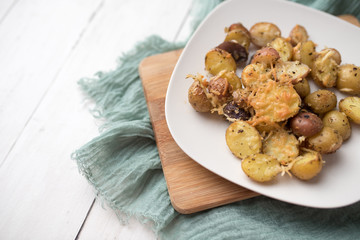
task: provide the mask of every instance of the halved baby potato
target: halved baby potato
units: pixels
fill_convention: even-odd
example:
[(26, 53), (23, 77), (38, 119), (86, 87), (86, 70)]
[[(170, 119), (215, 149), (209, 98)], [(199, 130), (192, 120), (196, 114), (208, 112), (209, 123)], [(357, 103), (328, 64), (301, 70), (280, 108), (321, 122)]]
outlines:
[(270, 47), (265, 47), (256, 51), (252, 58), (251, 63), (253, 64), (260, 63), (270, 67), (271, 66), (272, 66), (280, 59), (280, 55), (279, 54), (274, 48)]
[(347, 97), (339, 101), (339, 108), (341, 112), (343, 112), (354, 122), (358, 124), (360, 124), (360, 99), (359, 97), (351, 96), (352, 97)]
[(319, 86), (328, 88), (336, 86), (338, 68), (339, 66), (337, 62), (339, 61), (336, 51), (333, 49), (325, 49), (317, 53), (312, 68), (313, 66), (312, 76), (314, 80)]
[(234, 29), (236, 30), (229, 31), (226, 36), (224, 42), (229, 41), (233, 41), (243, 46), (248, 51), (251, 41), (248, 35), (244, 30), (240, 29)]
[(287, 61), (285, 62), (281, 61), (275, 64), (277, 78), (280, 80), (290, 81), (294, 84), (298, 83), (300, 81), (306, 77), (310, 72), (310, 68), (305, 64), (301, 63), (297, 61)]
[(236, 71), (237, 65), (234, 59), (229, 52), (226, 51), (221, 49), (216, 48), (211, 50), (206, 54), (205, 59), (205, 68), (209, 73), (213, 75), (217, 75), (219, 72), (224, 70), (227, 71)]
[(295, 85), (294, 83), (294, 88), (301, 98), (305, 98), (309, 93), (310, 95), (311, 88), (310, 90), (310, 86), (308, 80), (305, 78), (304, 78), (298, 82)]
[(251, 42), (257, 46), (260, 47), (265, 47), (265, 46), (276, 38), (281, 37), (281, 32), (280, 30), (275, 24), (267, 22), (259, 22), (252, 26), (249, 31), (251, 35)]
[(267, 82), (269, 79), (273, 79), (271, 69), (267, 68), (265, 65), (261, 64), (248, 64), (243, 70), (241, 76), (242, 82), (245, 87), (249, 89), (255, 89), (260, 85)]
[(259, 154), (255, 154), (248, 156), (242, 160), (241, 166), (245, 174), (253, 180), (259, 182), (266, 182), (270, 181), (276, 177), (282, 170), (282, 169), (278, 161), (273, 157), (265, 154), (257, 153)]
[(273, 48), (279, 53), (280, 57), (283, 61), (290, 61), (292, 58), (293, 52), (293, 48), (291, 44), (285, 39), (281, 37), (279, 37), (275, 39), (268, 45)]
[(351, 135), (351, 126), (349, 121), (345, 113), (337, 111), (338, 110), (334, 110), (325, 114), (325, 115), (322, 120), (323, 124), (336, 130), (337, 130), (342, 137), (344, 141), (348, 139)]
[(236, 121), (229, 126), (226, 131), (226, 141), (227, 145), (232, 153), (238, 158), (242, 159), (248, 156), (256, 153), (260, 153), (262, 145), (261, 137), (257, 130), (245, 121)]
[(321, 170), (322, 170), (323, 162), (321, 155), (318, 152), (314, 151), (309, 151), (299, 156), (294, 160), (294, 164), (290, 170), (290, 172), (298, 178), (302, 180), (309, 180), (318, 175)]
[(343, 92), (351, 94), (360, 94), (360, 68), (356, 66), (353, 64), (346, 64), (340, 66), (338, 72), (338, 76), (336, 84), (336, 88)]
[(343, 140), (341, 136), (338, 132), (338, 131), (330, 127), (326, 126), (324, 126), (321, 131), (317, 134), (313, 136), (306, 139), (306, 141), (307, 147), (322, 154), (328, 154), (333, 153), (338, 149), (340, 148), (343, 142)]
[(291, 31), (289, 35), (290, 41), (293, 46), (296, 46), (298, 43), (307, 41), (309, 37), (307, 32), (305, 28), (302, 26), (297, 24)]
[(310, 41), (305, 41), (307, 42), (301, 42), (296, 45), (293, 49), (293, 60), (295, 61), (299, 61), (307, 65), (311, 68), (312, 68), (316, 53), (316, 46), (314, 42)]

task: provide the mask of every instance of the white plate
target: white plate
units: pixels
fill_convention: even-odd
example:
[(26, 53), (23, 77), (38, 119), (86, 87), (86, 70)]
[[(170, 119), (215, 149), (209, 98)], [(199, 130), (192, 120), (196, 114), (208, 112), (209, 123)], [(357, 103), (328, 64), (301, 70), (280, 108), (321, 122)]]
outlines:
[[(233, 156), (225, 143), (225, 132), (229, 123), (215, 116), (194, 111), (188, 102), (187, 93), (193, 79), (185, 79), (185, 75), (199, 73), (206, 74), (204, 70), (204, 59), (207, 52), (225, 39), (224, 27), (236, 22), (241, 22), (248, 28), (258, 22), (265, 21), (275, 23), (281, 30), (283, 36), (287, 36), (292, 28), (297, 24), (303, 25), (307, 30), (311, 39), (318, 44), (317, 51), (321, 50), (324, 46), (335, 48), (342, 54), (343, 63), (352, 63), (359, 66), (360, 62), (358, 53), (360, 34), (360, 29), (331, 15), (290, 2), (273, 0), (230, 0), (219, 5), (201, 24), (185, 48), (175, 68), (169, 84), (166, 99), (165, 108), (167, 123), (171, 133), (176, 142), (183, 151), (194, 160), (204, 167), (230, 181), (264, 195), (287, 202), (300, 205), (319, 208), (334, 208), (348, 205), (360, 200), (360, 127), (352, 124), (353, 130), (351, 138), (334, 154), (323, 156), (326, 163), (320, 175), (311, 181), (306, 182), (287, 176), (278, 176), (275, 182), (268, 184), (262, 184), (252, 181), (242, 172), (240, 160)], [(336, 92), (338, 99), (343, 98), (342, 94)], [(316, 90), (316, 86), (312, 85), (312, 91)]]

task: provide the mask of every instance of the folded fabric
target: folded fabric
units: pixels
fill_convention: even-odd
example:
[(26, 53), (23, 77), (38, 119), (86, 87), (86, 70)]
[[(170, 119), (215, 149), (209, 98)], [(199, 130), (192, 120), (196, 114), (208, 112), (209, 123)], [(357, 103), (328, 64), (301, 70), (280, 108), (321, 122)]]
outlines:
[[(155, 142), (154, 137), (138, 72), (138, 65), (145, 57), (183, 47), (185, 43), (174, 43), (168, 42), (156, 36), (151, 36), (120, 57), (117, 68), (109, 72), (98, 72), (94, 78), (84, 78), (79, 81), (80, 86), (97, 105), (92, 111), (95, 117), (103, 119), (104, 123), (100, 129), (100, 135), (73, 153), (72, 158), (75, 159), (81, 172), (97, 191), (99, 198), (103, 200), (118, 214), (136, 217), (140, 221), (144, 223), (151, 222), (155, 233), (162, 239), (294, 239), (356, 239), (360, 237), (360, 203), (337, 209), (313, 209), (289, 204), (261, 196), (194, 214), (188, 215), (182, 215), (176, 212), (171, 205)], [(339, 1), (333, 0), (323, 1), (295, 0), (295, 1), (336, 15), (348, 13), (360, 17), (360, 1)], [(221, 1), (194, 1), (192, 14), (194, 29), (206, 15), (212, 9)]]

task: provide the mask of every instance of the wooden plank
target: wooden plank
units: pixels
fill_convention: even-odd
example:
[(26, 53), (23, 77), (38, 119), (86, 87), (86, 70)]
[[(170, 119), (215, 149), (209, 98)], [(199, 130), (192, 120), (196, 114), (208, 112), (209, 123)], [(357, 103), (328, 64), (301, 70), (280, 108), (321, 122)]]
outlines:
[(260, 195), (259, 194), (243, 188), (224, 179), (202, 167), (186, 155), (177, 145), (173, 139), (168, 129), (165, 118), (164, 109), (164, 104), (167, 86), (172, 72), (177, 60), (181, 53), (181, 49), (149, 57), (143, 60), (139, 67), (152, 124), (154, 129), (156, 140), (169, 193), (172, 204), (177, 211), (181, 213), (188, 214), (256, 196)]

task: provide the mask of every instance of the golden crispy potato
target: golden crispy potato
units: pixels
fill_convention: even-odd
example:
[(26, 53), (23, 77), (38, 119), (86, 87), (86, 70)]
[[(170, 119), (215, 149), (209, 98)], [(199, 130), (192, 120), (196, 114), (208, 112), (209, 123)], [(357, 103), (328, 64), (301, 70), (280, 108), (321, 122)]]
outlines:
[(321, 156), (318, 152), (312, 151), (311, 152), (307, 152), (297, 157), (291, 169), (290, 168), (290, 172), (298, 178), (302, 180), (309, 180), (319, 174), (322, 169), (323, 163), (322, 157)]
[(194, 109), (199, 112), (210, 112), (211, 108), (212, 110), (212, 105), (205, 93), (201, 87), (199, 82), (198, 81), (194, 81), (190, 87), (188, 91), (188, 98), (189, 102)]
[(290, 41), (293, 46), (296, 46), (298, 43), (307, 41), (309, 36), (306, 30), (303, 26), (297, 24), (291, 31), (289, 35)]
[(205, 69), (210, 73), (213, 75), (216, 75), (221, 71), (225, 70), (230, 72), (231, 71), (236, 71), (237, 67), (236, 63), (234, 59), (229, 52), (227, 52), (221, 49), (211, 49), (206, 55), (205, 60)]
[(226, 141), (227, 145), (232, 153), (239, 158), (242, 159), (249, 155), (257, 153), (261, 151), (262, 146), (261, 137), (257, 130), (245, 121), (236, 121), (230, 125), (227, 129), (226, 134)]
[(270, 181), (276, 177), (282, 170), (280, 165), (278, 161), (273, 157), (265, 154), (263, 154), (257, 153), (259, 154), (254, 154), (246, 157), (246, 158), (242, 160), (241, 166), (245, 174), (253, 180), (259, 182), (266, 182)]
[(293, 52), (293, 48), (291, 44), (285, 39), (281, 37), (279, 37), (275, 39), (268, 45), (271, 47), (275, 49), (279, 54), (282, 61), (290, 61), (292, 58)]
[(360, 99), (359, 97), (351, 96), (352, 97), (347, 97), (341, 100), (340, 99), (339, 106), (340, 111), (345, 113), (347, 117), (348, 117), (354, 122), (358, 124), (360, 124)]
[(308, 112), (301, 112), (291, 119), (289, 123), (291, 129), (295, 135), (309, 137), (314, 135), (320, 132), (322, 129), (324, 125), (321, 119), (316, 115), (312, 113)]
[(313, 136), (306, 139), (306, 141), (307, 147), (322, 154), (326, 154), (333, 153), (338, 149), (340, 148), (343, 142), (343, 140), (341, 136), (338, 132), (338, 131), (330, 127), (324, 126), (321, 131), (317, 134)]
[(239, 23), (235, 23), (231, 24), (228, 28), (225, 28), (225, 32), (227, 33), (227, 32), (239, 29), (244, 31), (244, 34), (245, 32), (248, 36), (250, 40), (251, 37), (250, 32), (248, 30), (242, 23), (238, 22)]
[(293, 60), (295, 61), (299, 61), (307, 65), (312, 69), (313, 68), (313, 64), (316, 54), (316, 50), (315, 52), (316, 47), (315, 43), (311, 41), (307, 41), (305, 42), (301, 42), (296, 45), (293, 49)]
[(241, 77), (243, 85), (247, 88), (250, 89), (254, 89), (266, 82), (270, 79), (274, 79), (272, 75), (271, 70), (262, 64), (249, 64), (243, 69)]
[(273, 48), (269, 47), (265, 47), (256, 51), (252, 58), (251, 63), (252, 64), (260, 63), (265, 65), (267, 66), (271, 66), (275, 64), (280, 58), (280, 56), (278, 52)]
[(243, 88), (242, 87), (241, 80), (236, 74), (234, 71), (222, 71), (215, 77), (218, 77), (225, 78), (231, 86), (229, 89), (230, 92), (235, 91), (237, 89)]
[(229, 31), (226, 36), (224, 42), (229, 41), (233, 41), (239, 44), (245, 48), (248, 51), (251, 41), (248, 35), (244, 30), (240, 29), (234, 29), (236, 30)]
[(338, 72), (338, 76), (336, 84), (336, 88), (343, 92), (350, 94), (360, 94), (360, 68), (356, 66), (353, 64), (346, 64), (340, 66)]
[(325, 49), (317, 53), (313, 64), (313, 68), (311, 73), (314, 80), (319, 86), (328, 88), (336, 86), (338, 67), (339, 67), (337, 61), (336, 52), (331, 49)]
[(295, 85), (294, 83), (294, 88), (301, 98), (305, 98), (306, 96), (310, 94), (310, 86), (308, 80), (305, 78), (304, 78), (298, 82)]
[(289, 163), (295, 159), (299, 154), (299, 143), (296, 137), (292, 134), (281, 128), (270, 133), (268, 137), (267, 136), (263, 142), (263, 153), (272, 156), (277, 159), (280, 163), (284, 165)]
[(351, 126), (349, 121), (347, 117), (343, 112), (339, 112), (339, 111), (334, 110), (325, 114), (325, 115), (322, 120), (323, 124), (336, 130), (337, 130), (342, 137), (344, 141), (348, 139), (351, 135)]
[(271, 80), (266, 83), (258, 87), (258, 89), (254, 90), (253, 94), (249, 96), (249, 103), (255, 111), (255, 116), (259, 119), (263, 119), (264, 121), (277, 122), (283, 121), (297, 114), (300, 108), (301, 99), (293, 87), (291, 83), (285, 84)]
[(335, 108), (337, 104), (337, 99), (336, 94), (328, 90), (322, 89), (321, 89), (309, 94), (306, 98), (305, 96), (304, 103), (315, 113), (320, 114), (325, 113)]
[(209, 93), (215, 101), (215, 102), (217, 106), (225, 104), (231, 96), (231, 86), (226, 78), (223, 78), (219, 76), (217, 76), (212, 78), (211, 78), (207, 88)]
[(251, 42), (257, 46), (260, 47), (265, 47), (265, 46), (276, 38), (281, 36), (281, 32), (280, 30), (275, 24), (267, 22), (259, 22), (252, 26), (249, 31), (251, 36)]

